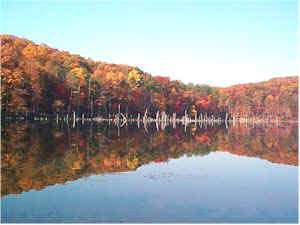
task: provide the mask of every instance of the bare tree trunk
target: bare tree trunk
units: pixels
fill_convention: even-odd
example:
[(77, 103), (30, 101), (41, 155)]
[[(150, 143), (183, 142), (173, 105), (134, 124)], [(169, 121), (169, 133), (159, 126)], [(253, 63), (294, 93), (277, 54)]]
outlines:
[(88, 104), (89, 108), (88, 111), (89, 109), (89, 114), (91, 114), (91, 90), (90, 92), (91, 88), (91, 80), (89, 77), (88, 84)]
[(71, 91), (69, 99), (68, 111), (68, 115), (71, 111), (72, 99), (73, 91), (71, 87), (71, 90), (69, 91)]

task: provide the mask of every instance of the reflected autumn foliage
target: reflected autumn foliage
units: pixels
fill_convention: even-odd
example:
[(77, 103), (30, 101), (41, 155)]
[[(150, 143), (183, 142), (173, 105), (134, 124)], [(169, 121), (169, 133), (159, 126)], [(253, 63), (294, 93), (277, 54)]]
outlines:
[(262, 159), (267, 160), (274, 163), (278, 163), (292, 165), (298, 165), (298, 128), (297, 124), (292, 126), (284, 126), (279, 128), (275, 126), (266, 128), (261, 127), (251, 128), (247, 128), (240, 126), (230, 127), (229, 132), (225, 135), (219, 135), (218, 140), (218, 149), (222, 151), (230, 152), (232, 154), (251, 157), (256, 157)]
[(130, 126), (121, 129), (119, 136), (117, 128), (94, 124), (87, 124), (72, 128), (64, 124), (57, 125), (53, 124), (4, 124), (2, 130), (2, 145), (1, 164), (2, 182), (1, 197), (10, 194), (16, 194), (34, 189), (39, 190), (50, 185), (61, 184), (91, 175), (134, 170), (143, 165), (150, 163), (163, 163), (171, 159), (178, 158), (182, 156), (205, 155), (213, 151), (225, 151), (237, 155), (261, 158), (273, 162), (298, 166), (298, 133), (297, 126), (263, 127), (248, 128), (243, 126), (232, 126), (227, 129), (220, 127), (201, 129), (195, 126), (189, 127), (186, 131), (181, 127), (174, 129), (167, 129), (163, 131), (156, 131), (154, 127), (150, 127), (147, 131)]

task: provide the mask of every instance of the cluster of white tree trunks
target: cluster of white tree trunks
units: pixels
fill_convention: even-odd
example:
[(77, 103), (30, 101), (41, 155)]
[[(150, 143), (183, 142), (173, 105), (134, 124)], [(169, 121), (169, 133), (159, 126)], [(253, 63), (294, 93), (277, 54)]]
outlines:
[[(130, 116), (122, 114), (120, 104), (117, 113), (113, 114), (109, 114), (108, 118), (100, 117), (88, 117), (84, 115), (86, 114), (77, 115), (75, 111), (70, 115), (68, 114), (62, 116), (57, 113), (55, 119), (57, 123), (61, 121), (73, 124), (74, 127), (77, 122), (85, 123), (85, 121), (104, 122), (113, 123), (116, 125), (121, 127), (128, 123), (137, 123), (138, 128), (142, 122), (144, 126), (150, 123), (156, 123), (156, 127), (165, 127), (171, 125), (176, 128), (176, 124), (181, 124), (185, 126), (192, 124), (225, 124), (226, 126), (230, 123), (234, 124), (238, 123), (247, 124), (254, 124), (273, 123), (278, 124), (282, 121), (277, 117), (273, 118), (249, 117), (239, 117), (234, 115), (230, 116), (227, 112), (225, 115), (225, 118), (217, 117), (213, 115), (209, 115), (206, 113), (201, 113), (195, 112), (194, 116), (190, 117), (185, 109), (184, 116), (178, 117), (175, 112), (171, 115), (169, 115), (164, 112), (157, 111), (154, 117), (148, 116), (148, 109), (145, 110), (144, 114), (130, 115)], [(45, 117), (34, 117), (34, 120), (41, 121), (45, 121), (50, 120), (54, 117), (43, 116)], [(21, 120), (27, 118), (20, 117)], [(292, 120), (287, 122), (293, 122)]]
[(165, 127), (171, 125), (175, 128), (177, 124), (181, 124), (185, 126), (185, 127), (190, 124), (210, 124), (225, 124), (226, 126), (230, 123), (234, 124), (239, 123), (246, 124), (252, 124), (273, 123), (278, 124), (281, 122), (278, 117), (272, 119), (268, 118), (252, 117), (234, 117), (236, 116), (229, 117), (228, 113), (226, 113), (225, 118), (217, 117), (213, 115), (208, 116), (208, 113), (195, 113), (196, 116), (190, 117), (185, 110), (184, 116), (178, 117), (175, 112), (171, 115), (166, 114), (164, 111), (162, 112), (157, 111), (155, 117), (148, 116), (148, 112), (147, 110), (142, 114), (138, 113), (135, 117), (133, 116), (129, 117), (120, 112), (120, 105), (119, 108), (118, 113), (109, 115), (108, 118), (100, 117), (95, 117), (91, 118), (87, 117), (83, 114), (78, 117), (74, 111), (71, 116), (68, 115), (61, 117), (57, 114), (56, 118), (56, 122), (63, 121), (67, 122), (67, 123), (71, 122), (74, 127), (77, 122), (85, 123), (85, 121), (104, 122), (113, 123), (116, 125), (121, 127), (128, 123), (136, 123), (139, 128), (140, 124), (144, 124), (144, 126), (150, 123), (155, 123), (157, 127)]

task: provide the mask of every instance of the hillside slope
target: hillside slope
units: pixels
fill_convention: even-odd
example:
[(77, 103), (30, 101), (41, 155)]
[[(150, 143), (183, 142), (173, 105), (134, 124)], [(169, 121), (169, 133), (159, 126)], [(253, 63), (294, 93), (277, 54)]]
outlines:
[(172, 81), (167, 77), (151, 75), (134, 66), (122, 65), (98, 62), (49, 47), (45, 45), (38, 45), (28, 40), (9, 35), (1, 35), (1, 83), (2, 109), (3, 115), (15, 113), (29, 113), (33, 114), (44, 113), (50, 114), (57, 113), (65, 114), (74, 111), (88, 114), (92, 116), (99, 115), (105, 116), (118, 110), (119, 103), (122, 111), (131, 114), (142, 113), (147, 109), (152, 116), (158, 110), (183, 115), (185, 110), (192, 116), (198, 111), (210, 114), (221, 115), (227, 111), (233, 114), (252, 116), (263, 116), (267, 115), (280, 116), (284, 119), (298, 119), (298, 77), (278, 78), (255, 84), (238, 85), (226, 88), (217, 88), (204, 85), (187, 85), (179, 81)]
[(292, 77), (274, 78), (264, 82), (254, 83), (248, 84), (236, 85), (226, 88), (219, 89), (219, 106), (227, 106), (229, 112), (232, 114), (238, 115), (242, 117), (248, 115), (253, 116), (251, 115), (269, 116), (273, 117), (277, 116), (281, 118), (290, 119), (298, 119), (298, 76)]

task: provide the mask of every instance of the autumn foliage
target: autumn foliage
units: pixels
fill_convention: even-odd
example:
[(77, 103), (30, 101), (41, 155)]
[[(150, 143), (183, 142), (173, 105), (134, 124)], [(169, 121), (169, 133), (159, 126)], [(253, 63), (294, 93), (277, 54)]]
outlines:
[(168, 77), (158, 76), (153, 76), (136, 67), (94, 61), (63, 51), (51, 48), (43, 44), (36, 44), (28, 40), (8, 35), (1, 35), (1, 97), (2, 115), (15, 114), (43, 114), (52, 115), (57, 113), (65, 115), (74, 111), (78, 114), (84, 113), (90, 116), (107, 115), (116, 112), (120, 103), (122, 112), (132, 115), (145, 112), (146, 108), (151, 115), (155, 114), (157, 110), (172, 114), (183, 115), (186, 109), (191, 116), (197, 112), (224, 116), (225, 112), (247, 116), (262, 116), (266, 115), (279, 116), (284, 119), (298, 119), (298, 77), (292, 77), (273, 79), (269, 81), (256, 84), (239, 85), (227, 88), (218, 88), (202, 85), (185, 84), (179, 81), (172, 81)]
[(280, 118), (291, 120), (298, 120), (298, 77), (287, 77), (283, 78), (274, 78), (266, 82), (262, 82), (253, 84), (236, 85), (228, 88), (219, 89), (219, 108), (226, 108), (229, 113), (243, 117), (248, 116), (265, 116), (273, 117), (277, 116)]

